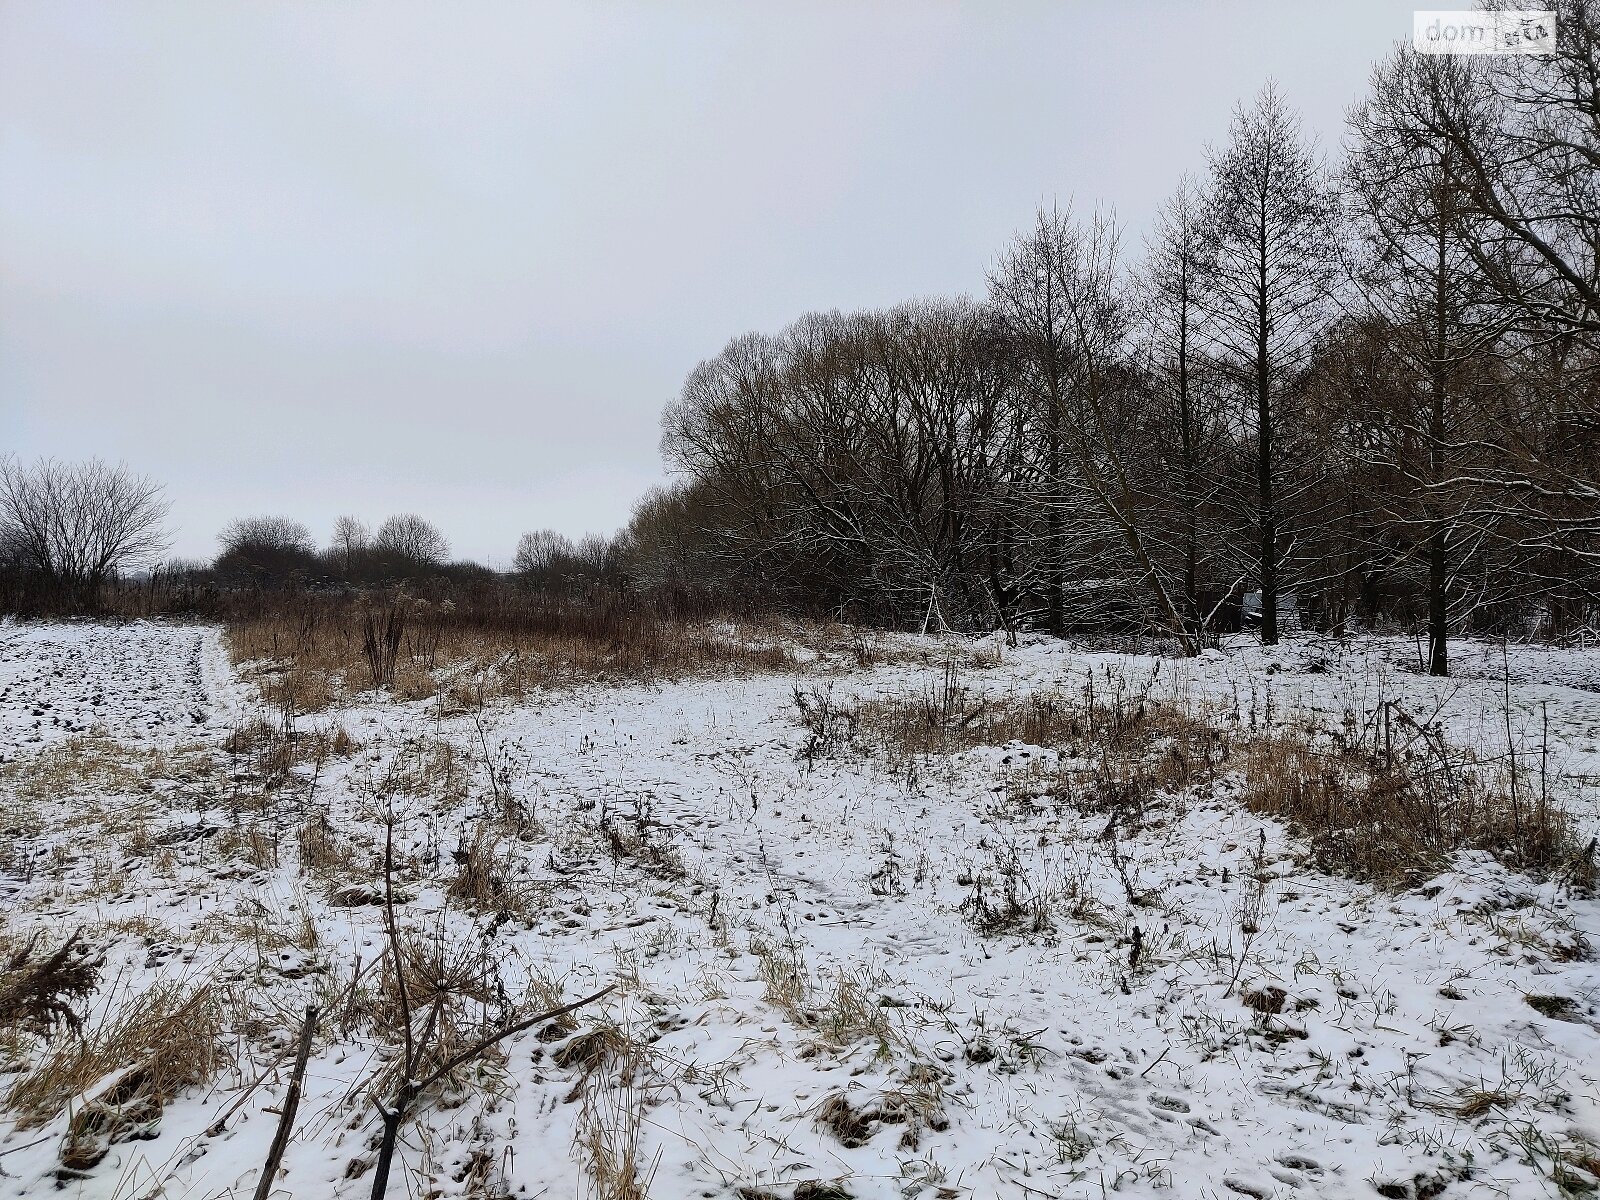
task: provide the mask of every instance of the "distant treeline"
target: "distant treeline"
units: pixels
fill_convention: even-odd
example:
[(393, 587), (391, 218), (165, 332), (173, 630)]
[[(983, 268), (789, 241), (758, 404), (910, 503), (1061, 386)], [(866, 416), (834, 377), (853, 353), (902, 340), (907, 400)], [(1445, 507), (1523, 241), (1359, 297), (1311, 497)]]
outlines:
[(665, 621), (751, 611), (747, 598), (688, 583), (665, 582), (641, 588), (632, 571), (629, 535), (587, 537), (575, 542), (548, 529), (522, 535), (509, 572), (450, 558), (450, 545), (436, 526), (417, 514), (396, 514), (373, 529), (352, 516), (338, 518), (329, 544), (319, 548), (307, 526), (287, 516), (254, 516), (232, 520), (218, 534), (219, 552), (211, 560), (164, 559), (166, 503), (161, 485), (121, 464), (45, 460), (29, 463), (0, 458), (0, 613), (39, 616), (186, 614), (226, 619), (256, 619), (266, 612), (315, 612), (298, 603), (305, 597), (372, 599), (384, 603), (401, 593), (458, 611), (462, 620), (543, 628), (553, 620), (562, 628), (604, 629), (634, 613)]

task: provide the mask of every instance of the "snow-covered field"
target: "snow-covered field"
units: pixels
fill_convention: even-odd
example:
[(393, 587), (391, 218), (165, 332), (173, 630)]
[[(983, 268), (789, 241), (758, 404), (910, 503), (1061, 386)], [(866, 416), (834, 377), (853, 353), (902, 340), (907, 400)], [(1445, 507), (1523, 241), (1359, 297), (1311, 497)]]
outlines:
[[(494, 979), (473, 1020), (617, 985), (571, 1023), (516, 1034), (466, 1085), (428, 1096), (406, 1129), (390, 1195), (737, 1197), (1357, 1196), (1542, 1196), (1593, 1191), (1600, 1148), (1600, 903), (1470, 854), (1425, 886), (1389, 893), (1311, 870), (1284, 828), (1242, 809), (1226, 779), (1152, 807), (1108, 838), (1106, 817), (1029, 792), (1057, 752), (1013, 743), (908, 764), (856, 745), (808, 755), (794, 690), (840, 702), (923, 693), (943, 679), (939, 642), (884, 638), (887, 666), (827, 655), (785, 674), (566, 689), (473, 713), (379, 700), (293, 719), (287, 760), (266, 765), (253, 722), (284, 723), (233, 676), (219, 631), (189, 624), (0, 625), (0, 932), (13, 947), (37, 929), (54, 945), (79, 927), (102, 966), (85, 1038), (163, 983), (215, 989), (218, 1069), (153, 1114), (89, 1126), (0, 1114), (0, 1196), (250, 1196), (267, 1156), (305, 1005), (324, 1010), (275, 1196), (366, 1196), (379, 1124), (368, 1091), (395, 1051), (374, 1018), (385, 935), (381, 863), (386, 814), (394, 811), (398, 923)], [(1189, 662), (1084, 651), (1044, 639), (958, 652), (970, 694), (1080, 693), (1087, 679), (1226, 711), (1253, 728), (1363, 719), (1388, 699), (1467, 744), (1534, 755), (1589, 837), (1600, 816), (1600, 652), (1457, 645), (1463, 679), (1420, 677), (1410, 642), (1301, 639), (1271, 652), (1243, 643)], [(984, 932), (973, 902), (1011, 879), (1039, 921)], [(46, 1044), (23, 1036), (0, 1047), (0, 1104), (11, 1105)], [(497, 881), (489, 899), (448, 893), (475, 838)], [(81, 1089), (70, 1110), (101, 1096), (131, 1059)], [(596, 1169), (596, 1161), (632, 1172), (638, 1191)]]

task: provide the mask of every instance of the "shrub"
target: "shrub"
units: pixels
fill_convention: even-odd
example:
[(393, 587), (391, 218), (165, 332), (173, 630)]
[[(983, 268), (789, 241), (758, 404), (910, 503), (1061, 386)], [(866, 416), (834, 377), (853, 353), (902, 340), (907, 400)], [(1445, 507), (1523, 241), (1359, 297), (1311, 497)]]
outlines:
[(40, 951), (41, 932), (36, 932), (0, 966), (0, 1027), (18, 1028), (44, 1038), (61, 1028), (77, 1035), (83, 1028), (83, 1018), (74, 1006), (87, 998), (98, 984), (100, 961), (90, 957), (78, 931), (52, 952)]
[(1310, 841), (1313, 860), (1323, 869), (1386, 885), (1405, 885), (1443, 870), (1452, 854), (1465, 850), (1486, 851), (1511, 867), (1543, 874), (1565, 871), (1576, 881), (1587, 883), (1593, 874), (1565, 812), (1546, 794), (1529, 784), (1512, 764), (1486, 764), (1434, 737), (1418, 753), (1382, 754), (1333, 746), (1324, 750), (1303, 735), (1262, 738), (1246, 749), (1243, 801), (1252, 811), (1281, 818)]

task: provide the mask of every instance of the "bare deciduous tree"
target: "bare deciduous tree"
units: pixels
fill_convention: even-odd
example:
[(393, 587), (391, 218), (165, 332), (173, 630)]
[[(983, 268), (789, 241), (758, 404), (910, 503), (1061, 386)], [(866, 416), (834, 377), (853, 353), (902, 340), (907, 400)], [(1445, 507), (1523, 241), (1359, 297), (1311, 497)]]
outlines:
[[(1485, 222), (1472, 214), (1453, 165), (1457, 157), (1448, 140), (1431, 134), (1412, 114), (1437, 90), (1439, 75), (1457, 69), (1444, 59), (1401, 49), (1374, 74), (1371, 96), (1350, 113), (1353, 142), (1347, 168), (1348, 193), (1361, 237), (1357, 276), (1369, 321), (1384, 330), (1380, 345), (1394, 359), (1389, 375), (1395, 386), (1365, 389), (1373, 401), (1368, 412), (1387, 418), (1363, 449), (1398, 474), (1383, 525), (1399, 532), (1393, 541), (1425, 558), (1429, 673), (1447, 676), (1451, 599), (1469, 548), (1482, 530), (1481, 493), (1461, 483), (1462, 472), (1481, 463), (1487, 430), (1477, 400), (1502, 340), (1502, 322), (1490, 302), (1491, 288), (1472, 247), (1486, 234)], [(1388, 546), (1370, 548), (1379, 556)]]
[(388, 518), (379, 529), (373, 542), (373, 548), (382, 555), (420, 566), (438, 566), (448, 558), (449, 545), (442, 533), (432, 524), (416, 514), (400, 514)]
[(1270, 645), (1278, 641), (1278, 608), (1289, 544), (1299, 533), (1293, 499), (1284, 490), (1301, 488), (1285, 476), (1294, 422), (1284, 409), (1327, 316), (1327, 301), (1338, 263), (1334, 199), (1312, 149), (1302, 138), (1298, 119), (1272, 85), (1266, 86), (1252, 107), (1236, 109), (1227, 146), (1211, 154), (1205, 225), (1207, 249), (1202, 290), (1218, 354), (1236, 386), (1255, 466), (1250, 504), (1262, 608), (1261, 640)]
[(341, 515), (335, 522), (330, 549), (333, 556), (347, 573), (353, 569), (357, 556), (368, 548), (371, 540), (371, 534), (365, 523), (355, 516)]
[[(1145, 535), (1142, 507), (1129, 469), (1117, 394), (1132, 318), (1120, 269), (1116, 229), (1109, 219), (1098, 215), (1084, 228), (1058, 210), (1040, 210), (1033, 230), (1018, 239), (989, 279), (995, 303), (1011, 333), (1024, 387), (1045, 428), (1045, 489), (1037, 500), (1062, 514), (1048, 531), (1053, 544), (1065, 526), (1067, 508), (1096, 510), (1122, 544), (1136, 591), (1153, 599), (1160, 618), (1190, 654), (1199, 651), (1197, 631), (1185, 617)], [(1046, 554), (1059, 555), (1065, 548), (1052, 544)]]
[(267, 515), (234, 519), (226, 525), (217, 537), (225, 553), (251, 547), (260, 547), (293, 552), (309, 555), (314, 553), (315, 545), (309, 530), (304, 524), (286, 516)]
[(1527, 592), (1543, 596), (1548, 617), (1568, 598), (1593, 604), (1597, 590), (1592, 574), (1600, 559), (1600, 162), (1600, 5), (1594, 0), (1560, 0), (1554, 6), (1558, 33), (1554, 52), (1544, 55), (1445, 57), (1429, 61), (1400, 55), (1378, 73), (1372, 102), (1401, 136), (1432, 150), (1446, 175), (1461, 249), (1492, 294), (1507, 332), (1495, 350), (1498, 369), (1513, 380), (1517, 398), (1503, 408), (1498, 429), (1476, 461), (1456, 463), (1446, 482), (1475, 489), (1482, 500), (1476, 530), (1517, 559), (1512, 571)]
[(546, 529), (524, 533), (519, 540), (513, 560), (513, 569), (516, 574), (532, 577), (542, 576), (551, 570), (560, 559), (574, 555), (577, 551), (570, 539), (552, 530)]
[(1558, 0), (1559, 54), (1478, 60), (1401, 55), (1376, 75), (1370, 101), (1353, 116), (1354, 163), (1334, 178), (1273, 86), (1239, 109), (1200, 189), (1183, 188), (1160, 217), (1130, 293), (1111, 226), (1044, 211), (992, 271), (988, 305), (931, 300), (871, 313), (810, 313), (776, 335), (746, 334), (695, 370), (664, 418), (663, 452), (683, 483), (642, 503), (624, 543), (635, 579), (728, 585), (809, 608), (923, 626), (1164, 627), (1193, 651), (1235, 616), (1223, 603), (1256, 578), (1263, 641), (1275, 643), (1291, 589), (1305, 618), (1338, 629), (1354, 614), (1426, 627), (1430, 670), (1446, 672), (1451, 631), (1518, 628), (1534, 617), (1568, 628), (1600, 618), (1600, 34), (1600, 0)]
[(112, 465), (96, 459), (72, 463), (43, 458), (29, 465), (10, 458), (0, 460), (0, 537), (19, 561), (65, 603), (80, 612), (96, 607), (103, 585), (120, 572), (151, 563), (169, 545), (161, 527), (169, 508), (160, 485), (120, 464)]
[(1157, 217), (1135, 285), (1140, 326), (1137, 358), (1143, 378), (1145, 402), (1137, 427), (1147, 443), (1147, 504), (1168, 519), (1152, 522), (1151, 541), (1166, 542), (1180, 564), (1184, 616), (1200, 634), (1214, 608), (1231, 594), (1233, 581), (1227, 568), (1205, 607), (1201, 602), (1202, 562), (1219, 557), (1225, 548), (1218, 500), (1227, 432), (1218, 401), (1216, 372), (1206, 352), (1207, 331), (1198, 289), (1208, 249), (1203, 237), (1201, 200), (1194, 183), (1187, 175)]
[(218, 574), (231, 584), (281, 585), (292, 577), (314, 571), (318, 565), (313, 537), (306, 526), (290, 517), (278, 515), (265, 515), (235, 519), (223, 528), (218, 539), (222, 549), (214, 565)]

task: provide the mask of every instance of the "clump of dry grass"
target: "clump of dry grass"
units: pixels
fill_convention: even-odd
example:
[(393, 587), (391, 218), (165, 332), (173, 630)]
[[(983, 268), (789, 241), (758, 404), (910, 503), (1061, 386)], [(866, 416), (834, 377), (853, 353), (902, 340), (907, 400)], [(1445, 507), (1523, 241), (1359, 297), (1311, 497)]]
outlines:
[[(1349, 745), (1345, 739), (1304, 731), (1261, 735), (1246, 741), (1241, 768), (1231, 762), (1240, 733), (1180, 704), (1157, 701), (1145, 687), (1091, 675), (1078, 693), (986, 696), (967, 686), (957, 666), (949, 662), (937, 677), (911, 693), (843, 704), (824, 691), (795, 692), (796, 713), (811, 735), (803, 752), (809, 757), (856, 745), (880, 748), (896, 764), (983, 746), (1019, 742), (1060, 751), (1048, 779), (1035, 764), (1011, 782), (1015, 798), (1049, 795), (1088, 811), (1140, 814), (1161, 793), (1179, 794), (1236, 770), (1241, 774), (1243, 799), (1250, 811), (1281, 818), (1309, 840), (1319, 867), (1387, 886), (1399, 886), (1439, 871), (1460, 850), (1484, 850), (1513, 868), (1556, 876), (1585, 889), (1595, 882), (1594, 848), (1583, 849), (1566, 814), (1523, 761), (1486, 762), (1444, 742), (1437, 732), (1410, 722), (1416, 735), (1404, 750)], [(962, 909), (973, 926), (986, 933), (1043, 930), (1049, 923), (1017, 879), (1001, 870), (982, 879)]]
[(949, 660), (927, 683), (905, 692), (849, 702), (837, 700), (828, 689), (794, 689), (797, 718), (811, 736), (801, 753), (810, 760), (858, 745), (880, 751), (898, 765), (925, 755), (948, 755), (978, 747), (1016, 743), (1058, 750), (1068, 759), (1092, 758), (1104, 763), (1139, 763), (1145, 774), (1141, 787), (1185, 787), (1214, 772), (1217, 760), (1225, 754), (1226, 739), (1206, 720), (1148, 695), (1148, 687), (1131, 687), (1118, 678), (1097, 684), (1092, 675), (1076, 694), (1058, 691), (985, 695), (968, 684), (958, 663)]
[(1023, 865), (1015, 846), (1007, 845), (993, 851), (990, 866), (973, 874), (968, 885), (970, 891), (959, 907), (960, 914), (975, 931), (986, 936), (1011, 935), (1044, 935), (1055, 927), (1055, 912), (1062, 898), (1055, 890), (1034, 880)]
[(975, 693), (964, 681), (955, 663), (948, 663), (937, 678), (917, 693), (879, 700), (862, 706), (857, 712), (864, 733), (877, 744), (888, 746), (899, 758), (915, 754), (946, 754), (980, 745), (1001, 745), (1015, 740), (1045, 747), (1080, 735), (1082, 712), (1064, 698), (1053, 694), (987, 697)]
[(854, 743), (860, 724), (857, 706), (835, 701), (830, 687), (816, 687), (808, 690), (797, 686), (792, 691), (798, 722), (807, 730), (809, 737), (799, 753), (811, 765), (820, 757), (828, 757)]
[(893, 1019), (893, 1009), (882, 1003), (888, 978), (871, 964), (837, 968), (828, 979), (818, 981), (798, 944), (791, 942), (780, 948), (755, 938), (749, 946), (765, 986), (764, 1000), (783, 1012), (795, 1026), (816, 1031), (823, 1045), (841, 1049), (869, 1039), (883, 1046), (902, 1045), (905, 1039)]
[(642, 1048), (637, 1045), (616, 1025), (598, 1026), (572, 1037), (553, 1050), (551, 1060), (557, 1067), (577, 1073), (576, 1081), (566, 1097), (566, 1103), (578, 1100), (593, 1074), (608, 1072), (618, 1082), (631, 1086), (643, 1064)]
[(211, 843), (218, 857), (225, 860), (230, 858), (241, 859), (257, 870), (275, 869), (280, 863), (280, 850), (279, 837), (275, 831), (254, 821), (239, 821), (222, 829)]
[(162, 981), (136, 994), (106, 1004), (94, 1019), (86, 1021), (79, 1035), (54, 1041), (44, 1056), (16, 1077), (4, 1100), (23, 1128), (42, 1126), (77, 1101), (62, 1150), (61, 1171), (70, 1176), (96, 1164), (115, 1142), (137, 1137), (154, 1127), (165, 1105), (184, 1089), (211, 1080), (229, 1061), (223, 1034), (233, 999), (221, 985), (210, 981)]
[(642, 814), (634, 820), (609, 816), (599, 825), (607, 848), (615, 860), (628, 862), (655, 876), (668, 879), (680, 879), (686, 876), (687, 869), (678, 846), (665, 838), (661, 829)]
[(1255, 988), (1246, 988), (1241, 994), (1241, 998), (1245, 1005), (1257, 1013), (1264, 1015), (1275, 1015), (1283, 1012), (1287, 999), (1287, 994), (1283, 988), (1273, 985), (1263, 985)]
[(323, 812), (315, 812), (296, 830), (295, 837), (301, 870), (321, 874), (353, 870), (356, 862), (355, 850)]
[(308, 763), (320, 766), (333, 756), (346, 757), (358, 747), (341, 725), (323, 729), (301, 730), (284, 723), (259, 718), (233, 728), (220, 748), (229, 757), (235, 782), (247, 778), (257, 783), (265, 793), (273, 791), (290, 783), (295, 768)]
[(503, 847), (498, 833), (492, 826), (482, 825), (460, 843), (452, 855), (456, 870), (445, 889), (451, 898), (462, 902), (473, 910), (493, 913), (503, 918), (527, 915), (529, 898), (525, 888), (519, 888), (513, 881), (515, 851)]
[(882, 1003), (887, 977), (871, 967), (864, 966), (851, 969), (840, 969), (835, 974), (832, 988), (822, 1005), (817, 1019), (820, 1035), (835, 1046), (846, 1047), (864, 1039), (872, 1039), (884, 1046), (903, 1040), (891, 1019), (892, 1010)]
[(647, 1200), (660, 1156), (647, 1160), (642, 1144), (647, 1097), (643, 1086), (637, 1081), (637, 1072), (627, 1071), (618, 1077), (602, 1070), (589, 1076), (590, 1082), (583, 1089), (583, 1106), (579, 1115), (574, 1141), (576, 1153), (586, 1170), (595, 1200)]
[(1281, 818), (1310, 842), (1312, 858), (1320, 868), (1388, 886), (1406, 885), (1443, 870), (1452, 854), (1466, 850), (1484, 850), (1513, 868), (1541, 874), (1565, 873), (1574, 883), (1592, 884), (1593, 865), (1582, 851), (1567, 815), (1551, 797), (1507, 765), (1483, 764), (1467, 752), (1434, 738), (1418, 751), (1401, 754), (1368, 752), (1334, 744), (1324, 749), (1304, 735), (1262, 737), (1246, 748), (1243, 776), (1243, 800), (1252, 811)]
[(752, 939), (749, 950), (758, 959), (758, 968), (765, 986), (764, 1000), (782, 1011), (797, 1025), (808, 1027), (815, 1022), (810, 1008), (815, 991), (815, 984), (809, 967), (799, 946), (792, 941), (783, 947), (774, 947), (760, 939)]
[[(287, 912), (246, 895), (239, 900), (233, 910), (219, 909), (197, 925), (194, 931), (195, 940), (204, 943), (214, 943), (232, 948), (246, 946), (253, 949), (258, 970), (272, 965), (283, 971), (281, 959), (290, 958), (298, 963), (285, 973), (297, 978), (306, 972), (298, 961), (320, 948), (321, 936), (303, 895)], [(283, 954), (288, 950), (298, 951), (295, 955)]]
[(385, 765), (381, 778), (372, 781), (378, 795), (406, 795), (432, 798), (447, 806), (463, 804), (468, 800), (473, 768), (471, 756), (446, 738), (430, 735), (405, 738)]
[(79, 797), (137, 796), (154, 793), (156, 781), (175, 777), (186, 780), (212, 773), (209, 752), (202, 747), (186, 746), (170, 749), (129, 745), (103, 733), (79, 734), (32, 756), (0, 766), (0, 785), (20, 800), (34, 802)]
[(831, 1095), (818, 1105), (814, 1120), (817, 1125), (828, 1132), (846, 1149), (857, 1148), (866, 1145), (875, 1130), (879, 1118), (875, 1110), (865, 1106), (859, 1107), (853, 1102), (849, 1094), (840, 1092)]
[(884, 1126), (902, 1127), (897, 1146), (900, 1151), (914, 1151), (919, 1148), (924, 1129), (943, 1130), (949, 1127), (943, 1104), (944, 1072), (929, 1063), (913, 1063), (900, 1077), (896, 1085), (875, 1093), (860, 1090), (834, 1093), (818, 1104), (814, 1116), (815, 1123), (834, 1137), (845, 1149), (866, 1146)]

